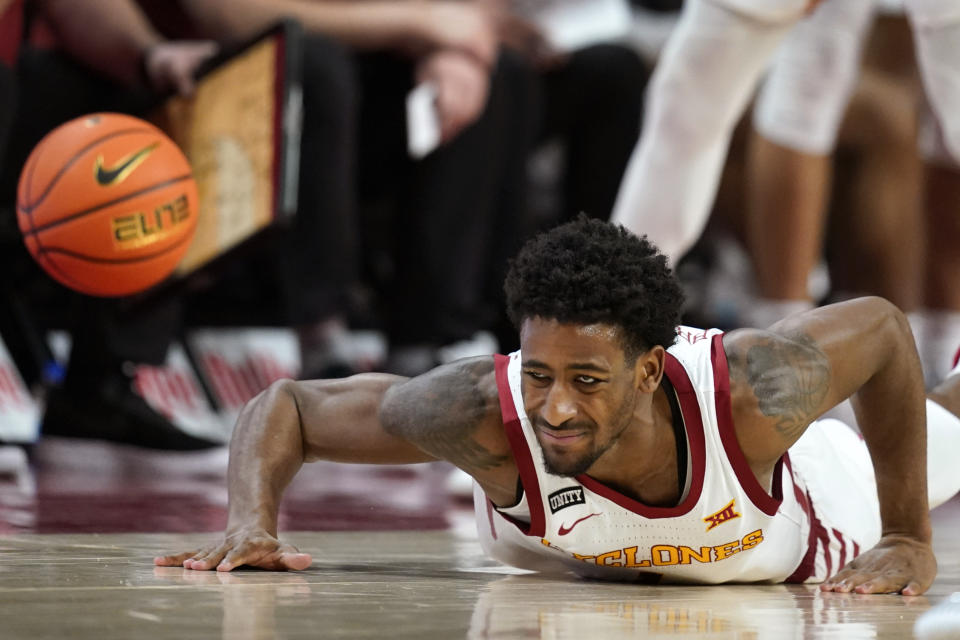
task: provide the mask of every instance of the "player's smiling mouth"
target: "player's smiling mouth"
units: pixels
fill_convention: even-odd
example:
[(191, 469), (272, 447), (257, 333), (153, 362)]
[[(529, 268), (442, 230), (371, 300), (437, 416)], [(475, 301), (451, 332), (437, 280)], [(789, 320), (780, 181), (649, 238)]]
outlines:
[(549, 442), (553, 442), (561, 444), (573, 443), (586, 435), (583, 431), (572, 431), (554, 430), (542, 427), (538, 427), (537, 429)]

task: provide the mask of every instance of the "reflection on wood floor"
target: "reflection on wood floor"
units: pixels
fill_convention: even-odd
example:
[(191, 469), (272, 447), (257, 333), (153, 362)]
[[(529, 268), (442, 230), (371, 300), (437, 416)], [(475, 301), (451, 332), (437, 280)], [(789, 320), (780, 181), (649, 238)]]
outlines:
[(8, 464), (0, 480), (0, 630), (2, 638), (203, 638), (229, 639), (280, 638), (639, 638), (910, 638), (916, 619), (960, 589), (960, 501), (954, 500), (934, 512), (935, 544), (941, 569), (932, 590), (920, 597), (825, 594), (806, 586), (651, 587), (541, 577), (497, 565), (483, 556), (476, 542), (470, 509), (443, 492), (444, 469), (428, 466), (413, 470), (313, 465), (297, 482), (285, 507), (285, 528), (310, 530), (286, 534), (289, 540), (314, 556), (314, 566), (300, 574), (243, 570), (227, 574), (152, 567), (151, 558), (161, 551), (186, 548), (211, 540), (226, 518), (222, 452), (203, 456), (151, 455), (98, 445), (50, 442), (39, 447), (30, 466)]

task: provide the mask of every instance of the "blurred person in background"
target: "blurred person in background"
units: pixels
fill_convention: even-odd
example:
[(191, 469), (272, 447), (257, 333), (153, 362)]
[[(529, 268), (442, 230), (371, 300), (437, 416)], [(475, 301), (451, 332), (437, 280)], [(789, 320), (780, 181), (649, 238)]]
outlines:
[(582, 211), (591, 217), (606, 218), (612, 209), (622, 175), (641, 125), (643, 95), (649, 70), (637, 52), (623, 41), (629, 25), (629, 5), (626, 1), (584, 0), (579, 3), (581, 12), (622, 10), (622, 33), (615, 23), (581, 24), (578, 29), (564, 24), (550, 32), (551, 24), (559, 21), (556, 15), (571, 3), (552, 0), (486, 0), (495, 12), (498, 33), (504, 46), (521, 54), (531, 72), (530, 85), (533, 97), (530, 102), (535, 144), (558, 142), (563, 146), (559, 182), (561, 192), (554, 222), (571, 220)]
[(511, 90), (516, 94), (513, 131), (526, 148), (506, 160), (503, 170), (514, 178), (504, 181), (508, 190), (505, 206), (500, 206), (494, 231), (499, 240), (491, 245), (484, 290), (488, 308), (496, 310), (493, 332), (502, 350), (517, 346), (515, 333), (504, 313), (503, 285), (508, 260), (532, 231), (574, 218), (580, 211), (597, 218), (607, 218), (641, 123), (642, 101), (648, 67), (624, 38), (630, 27), (630, 7), (624, 0), (583, 0), (575, 3), (552, 0), (481, 0), (494, 17), (497, 38), (518, 73)]

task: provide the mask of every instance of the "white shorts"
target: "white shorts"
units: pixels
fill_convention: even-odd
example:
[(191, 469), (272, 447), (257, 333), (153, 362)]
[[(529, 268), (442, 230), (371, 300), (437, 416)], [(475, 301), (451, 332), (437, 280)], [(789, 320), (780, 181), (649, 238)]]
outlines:
[(766, 138), (776, 143), (807, 154), (826, 155), (833, 151), (837, 134), (860, 71), (861, 49), (875, 12), (875, 0), (826, 0), (813, 14), (806, 17), (793, 28), (780, 48), (756, 103), (754, 114), (754, 127)]
[(881, 524), (875, 474), (867, 447), (861, 436), (846, 424), (836, 419), (824, 419), (813, 422), (802, 437), (788, 450), (793, 469), (801, 476), (808, 489), (816, 514), (827, 530), (835, 529), (858, 543), (861, 551), (871, 547), (881, 538)]
[(960, 3), (955, 0), (904, 0), (904, 6), (913, 24), (920, 28), (934, 28), (960, 21)]
[[(862, 437), (841, 420), (825, 419), (813, 422), (804, 434), (788, 451), (794, 471), (802, 477), (809, 491), (817, 515), (828, 529), (833, 527), (860, 543), (861, 551), (876, 543), (880, 538), (881, 526), (875, 474), (869, 452)], [(927, 474), (928, 500), (931, 509), (953, 498), (960, 490), (960, 465), (956, 465), (956, 453), (960, 448), (960, 419), (929, 398), (926, 402)]]

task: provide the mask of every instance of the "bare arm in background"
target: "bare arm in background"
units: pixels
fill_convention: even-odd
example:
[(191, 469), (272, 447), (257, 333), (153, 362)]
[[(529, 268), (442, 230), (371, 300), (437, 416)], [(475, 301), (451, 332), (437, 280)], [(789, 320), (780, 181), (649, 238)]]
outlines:
[(435, 104), (443, 142), (449, 141), (481, 115), (487, 103), (491, 71), (497, 57), (497, 38), (494, 18), (486, 8), (478, 3), (458, 0), (369, 0), (363, 1), (315, 0), (184, 0), (181, 4), (201, 32), (220, 40), (228, 41), (246, 38), (283, 18), (295, 18), (309, 32), (327, 35), (358, 51), (381, 50), (408, 56), (415, 61), (415, 74), (417, 83), (428, 82), (435, 87), (437, 95)]
[(147, 18), (131, 0), (85, 0), (81, 3), (74, 0), (42, 0), (39, 4), (44, 15), (55, 31), (65, 51), (89, 67), (128, 85), (134, 85), (141, 79), (141, 58), (152, 47), (161, 43), (164, 39), (151, 25)]
[(128, 86), (133, 86), (145, 82), (158, 92), (173, 89), (185, 95), (193, 91), (193, 74), (200, 64), (216, 52), (216, 45), (211, 42), (168, 41), (156, 31), (136, 4), (130, 0), (41, 0), (40, 8), (57, 35), (64, 51), (92, 69)]
[(249, 37), (277, 20), (288, 17), (298, 20), (307, 31), (326, 34), (357, 50), (395, 50), (419, 57), (437, 49), (458, 49), (482, 62), (487, 67), (491, 66), (496, 56), (496, 40), (488, 13), (471, 2), (452, 0), (364, 0), (183, 0), (182, 5), (198, 26), (218, 39), (227, 40)]

